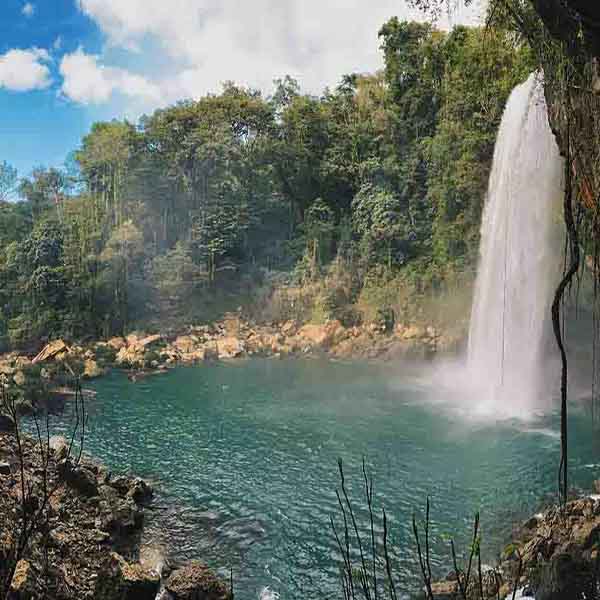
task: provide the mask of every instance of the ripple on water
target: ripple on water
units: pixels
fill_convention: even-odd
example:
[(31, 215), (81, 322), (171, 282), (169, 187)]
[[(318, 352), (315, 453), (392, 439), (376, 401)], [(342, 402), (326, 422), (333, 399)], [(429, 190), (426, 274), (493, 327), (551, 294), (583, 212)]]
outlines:
[[(473, 514), (481, 509), (487, 556), (490, 561), (503, 545), (512, 522), (537, 507), (545, 494), (554, 492), (558, 446), (556, 417), (546, 416), (529, 423), (464, 420), (422, 374), (410, 373), (404, 386), (402, 373), (368, 365), (294, 361), (247, 361), (239, 364), (177, 369), (164, 376), (145, 379), (135, 385), (117, 373), (93, 383), (98, 395), (91, 406), (87, 450), (105, 460), (115, 471), (131, 470), (154, 481), (158, 492), (144, 536), (177, 560), (202, 557), (227, 577), (233, 568), (237, 599), (281, 598), (301, 600), (315, 592), (337, 597), (339, 554), (329, 525), (331, 516), (341, 526), (335, 489), (338, 484), (337, 458), (343, 458), (348, 486), (361, 528), (368, 524), (361, 469), (363, 455), (375, 485), (375, 503), (379, 510), (384, 500), (394, 542), (399, 590), (414, 590), (418, 566), (413, 551), (411, 518), (414, 511), (421, 518), (425, 498), (432, 498), (432, 563), (438, 574), (445, 574), (449, 564), (447, 536), (454, 536), (459, 547), (467, 548)], [(591, 485), (595, 469), (577, 468), (600, 460), (584, 415), (574, 418), (571, 455), (579, 485)]]

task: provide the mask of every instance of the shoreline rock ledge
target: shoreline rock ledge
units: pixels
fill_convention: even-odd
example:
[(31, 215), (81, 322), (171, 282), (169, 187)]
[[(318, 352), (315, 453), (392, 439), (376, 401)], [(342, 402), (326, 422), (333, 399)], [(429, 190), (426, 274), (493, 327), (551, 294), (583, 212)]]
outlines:
[[(67, 441), (59, 437), (51, 437), (47, 469), (44, 470), (38, 441), (21, 435), (23, 452), (27, 502), (21, 502), (21, 468), (15, 436), (9, 432), (0, 432), (0, 592), (8, 591), (10, 600), (33, 600), (39, 598), (58, 600), (154, 600), (163, 588), (162, 598), (182, 599), (230, 600), (231, 595), (226, 585), (205, 566), (197, 562), (186, 564), (174, 571), (163, 582), (158, 567), (150, 566), (140, 558), (140, 542), (144, 519), (144, 508), (151, 502), (153, 491), (149, 484), (139, 477), (113, 476), (106, 467), (85, 456), (79, 463), (70, 459)], [(28, 520), (39, 519), (25, 552), (15, 560), (15, 551), (24, 503)], [(44, 484), (51, 491), (48, 502), (44, 503)]]

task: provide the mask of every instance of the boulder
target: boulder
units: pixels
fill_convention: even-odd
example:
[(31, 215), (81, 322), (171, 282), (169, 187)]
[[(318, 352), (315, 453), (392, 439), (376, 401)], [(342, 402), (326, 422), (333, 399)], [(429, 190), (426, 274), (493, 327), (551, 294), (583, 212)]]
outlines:
[(85, 496), (90, 497), (98, 495), (98, 488), (95, 474), (86, 466), (80, 466), (74, 467), (68, 459), (64, 459), (58, 463), (57, 470), (62, 479), (71, 487)]
[(148, 502), (152, 498), (153, 492), (152, 487), (147, 484), (143, 479), (139, 478), (135, 478), (131, 483), (129, 488), (126, 494), (127, 497), (133, 499), (137, 503), (141, 503)]
[(119, 554), (112, 552), (107, 567), (97, 583), (94, 597), (103, 599), (114, 598), (121, 600), (153, 600), (158, 594), (160, 587), (160, 576), (155, 572), (142, 566), (138, 563), (129, 563)]
[(175, 571), (171, 574), (165, 583), (165, 588), (172, 596), (174, 600), (232, 600), (233, 596), (227, 586), (205, 565), (199, 562), (194, 561)]
[(95, 525), (96, 529), (109, 532), (116, 538), (127, 535), (138, 530), (141, 526), (143, 521), (143, 513), (134, 501), (129, 498), (125, 499), (115, 496), (103, 495), (98, 506), (99, 514), (96, 520)]
[(244, 345), (237, 337), (225, 337), (217, 340), (216, 344), (218, 356), (219, 359), (229, 359), (239, 357), (244, 351)]
[(68, 352), (68, 347), (65, 342), (61, 339), (48, 343), (42, 350), (32, 361), (33, 365), (34, 364), (41, 362), (52, 359), (63, 353)]

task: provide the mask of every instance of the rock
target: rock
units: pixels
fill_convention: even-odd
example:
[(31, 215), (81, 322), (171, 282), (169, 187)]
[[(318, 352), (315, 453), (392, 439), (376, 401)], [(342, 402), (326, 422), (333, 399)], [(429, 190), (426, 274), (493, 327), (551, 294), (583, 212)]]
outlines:
[(600, 520), (587, 520), (582, 523), (579, 523), (573, 527), (570, 540), (577, 546), (583, 549), (589, 548), (600, 539)]
[(16, 385), (20, 386), (24, 386), (26, 382), (26, 378), (23, 372), (24, 371), (18, 370), (13, 377), (13, 380)]
[(10, 586), (11, 597), (15, 600), (32, 600), (37, 597), (37, 589), (36, 582), (37, 576), (31, 563), (27, 560), (21, 559), (17, 564)]
[(148, 501), (152, 498), (153, 494), (152, 487), (147, 484), (143, 479), (139, 478), (135, 478), (131, 484), (126, 494), (126, 496), (132, 499), (137, 503), (143, 503)]
[(162, 339), (162, 334), (154, 334), (156, 335), (151, 335), (137, 341), (135, 345), (141, 349), (145, 349), (149, 347)]
[(121, 572), (125, 595), (121, 598), (129, 600), (141, 600), (147, 598), (155, 598), (160, 586), (160, 576), (155, 572), (145, 569), (141, 564), (135, 563), (134, 564), (123, 562), (121, 565)]
[(413, 325), (408, 327), (403, 331), (402, 335), (402, 339), (409, 340), (417, 339), (421, 338), (425, 336), (425, 329), (419, 326)]
[(13, 376), (14, 375), (16, 371), (15, 367), (12, 366), (6, 363), (1, 363), (0, 366), (0, 376), (3, 375), (9, 377)]
[(64, 459), (58, 463), (57, 470), (62, 479), (71, 487), (85, 496), (90, 497), (98, 495), (98, 489), (95, 474), (86, 466), (82, 466), (74, 467), (68, 459)]
[(24, 356), (20, 356), (16, 359), (15, 363), (15, 367), (19, 369), (30, 366), (32, 362), (28, 357)]
[(319, 325), (307, 324), (300, 328), (297, 335), (304, 341), (315, 347), (323, 347), (328, 339), (330, 335), (325, 325)]
[(96, 361), (91, 359), (87, 359), (84, 363), (84, 371), (83, 376), (88, 379), (100, 377), (105, 372), (99, 366)]
[(10, 432), (14, 431), (14, 421), (8, 415), (0, 414), (0, 432)]
[(325, 327), (327, 333), (327, 337), (325, 341), (327, 346), (332, 346), (342, 342), (347, 338), (349, 334), (348, 331), (342, 324), (339, 320), (334, 320), (328, 322)]
[(355, 341), (355, 337), (350, 339), (347, 339), (341, 342), (334, 347), (332, 352), (335, 356), (342, 359), (347, 359), (351, 358), (356, 355), (357, 351), (357, 345)]
[(239, 357), (244, 351), (244, 345), (238, 338), (232, 337), (219, 338), (216, 343), (218, 356), (219, 359), (229, 359)]
[(121, 337), (114, 337), (107, 341), (107, 345), (117, 351), (123, 348), (127, 345), (127, 343), (125, 339)]
[(94, 597), (103, 599), (114, 598), (121, 600), (155, 600), (160, 587), (160, 577), (157, 572), (144, 568), (140, 563), (129, 563), (120, 555), (113, 552), (106, 572), (100, 577), (96, 587)]
[(458, 583), (455, 579), (454, 581), (444, 581), (432, 583), (431, 587), (432, 595), (434, 600), (454, 600), (458, 597), (459, 589)]
[(594, 493), (595, 494), (600, 494), (600, 480), (594, 480), (592, 484), (592, 489)]
[(0, 475), (2, 475), (7, 476), (11, 474), (11, 467), (10, 463), (6, 462), (0, 462)]
[(112, 478), (108, 485), (113, 488), (123, 497), (127, 494), (131, 486), (131, 479), (123, 475), (119, 475), (119, 476)]
[(95, 523), (96, 528), (103, 531), (108, 531), (117, 538), (127, 535), (137, 530), (141, 527), (143, 520), (143, 513), (133, 500), (129, 499), (124, 500), (120, 498), (103, 497), (99, 504), (99, 515)]
[(230, 591), (224, 583), (214, 575), (210, 569), (202, 563), (194, 561), (175, 571), (171, 574), (165, 583), (165, 588), (172, 596), (174, 600), (232, 600), (232, 595)]
[(116, 356), (115, 360), (117, 364), (128, 365), (134, 366), (139, 365), (143, 362), (143, 355), (136, 346), (132, 346), (128, 347), (122, 347), (118, 352)]
[(173, 347), (183, 354), (188, 354), (194, 351), (197, 347), (199, 341), (197, 337), (193, 335), (187, 336), (181, 336), (177, 337), (173, 343)]
[(53, 450), (56, 461), (61, 461), (67, 458), (69, 451), (69, 445), (64, 437), (60, 436), (52, 436), (50, 439), (50, 449)]
[(544, 565), (539, 574), (539, 585), (535, 595), (536, 600), (575, 600), (581, 598), (593, 597), (591, 580), (593, 575), (582, 570), (582, 564), (569, 554), (561, 553), (552, 558), (550, 562)]
[(39, 362), (41, 362), (57, 357), (60, 353), (68, 352), (68, 348), (65, 342), (61, 339), (48, 343), (42, 350), (32, 361), (33, 365)]
[(298, 328), (296, 321), (291, 320), (286, 322), (285, 322), (281, 328), (281, 332), (285, 335), (287, 336), (291, 336), (295, 334)]

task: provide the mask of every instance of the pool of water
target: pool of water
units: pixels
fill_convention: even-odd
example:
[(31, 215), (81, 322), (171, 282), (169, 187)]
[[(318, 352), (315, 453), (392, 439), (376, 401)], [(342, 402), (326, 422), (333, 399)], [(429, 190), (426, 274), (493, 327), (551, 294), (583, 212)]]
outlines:
[[(341, 597), (338, 574), (340, 560), (329, 519), (341, 522), (335, 491), (339, 484), (337, 460), (342, 457), (350, 493), (355, 501), (360, 527), (366, 525), (361, 465), (364, 458), (368, 472), (373, 476), (378, 515), (383, 503), (389, 517), (398, 589), (408, 592), (418, 587), (418, 569), (412, 536), (412, 513), (422, 514), (426, 496), (431, 496), (433, 569), (441, 576), (450, 568), (449, 538), (454, 536), (459, 547), (467, 547), (474, 512), (481, 511), (484, 558), (491, 561), (507, 540), (512, 525), (555, 493), (559, 448), (557, 416), (541, 416), (527, 422), (468, 419), (464, 405), (460, 410), (444, 403), (441, 392), (434, 387), (436, 376), (401, 372), (389, 367), (319, 361), (254, 361), (178, 369), (134, 383), (118, 372), (92, 383), (98, 395), (87, 403), (90, 418), (85, 450), (106, 462), (115, 471), (132, 471), (153, 481), (158, 495), (149, 517), (149, 536), (177, 559), (202, 558), (228, 578), (231, 568), (239, 600), (257, 599), (267, 587), (285, 600)], [(571, 465), (573, 482), (586, 488), (600, 472), (600, 454), (585, 414), (574, 414), (571, 423)]]

